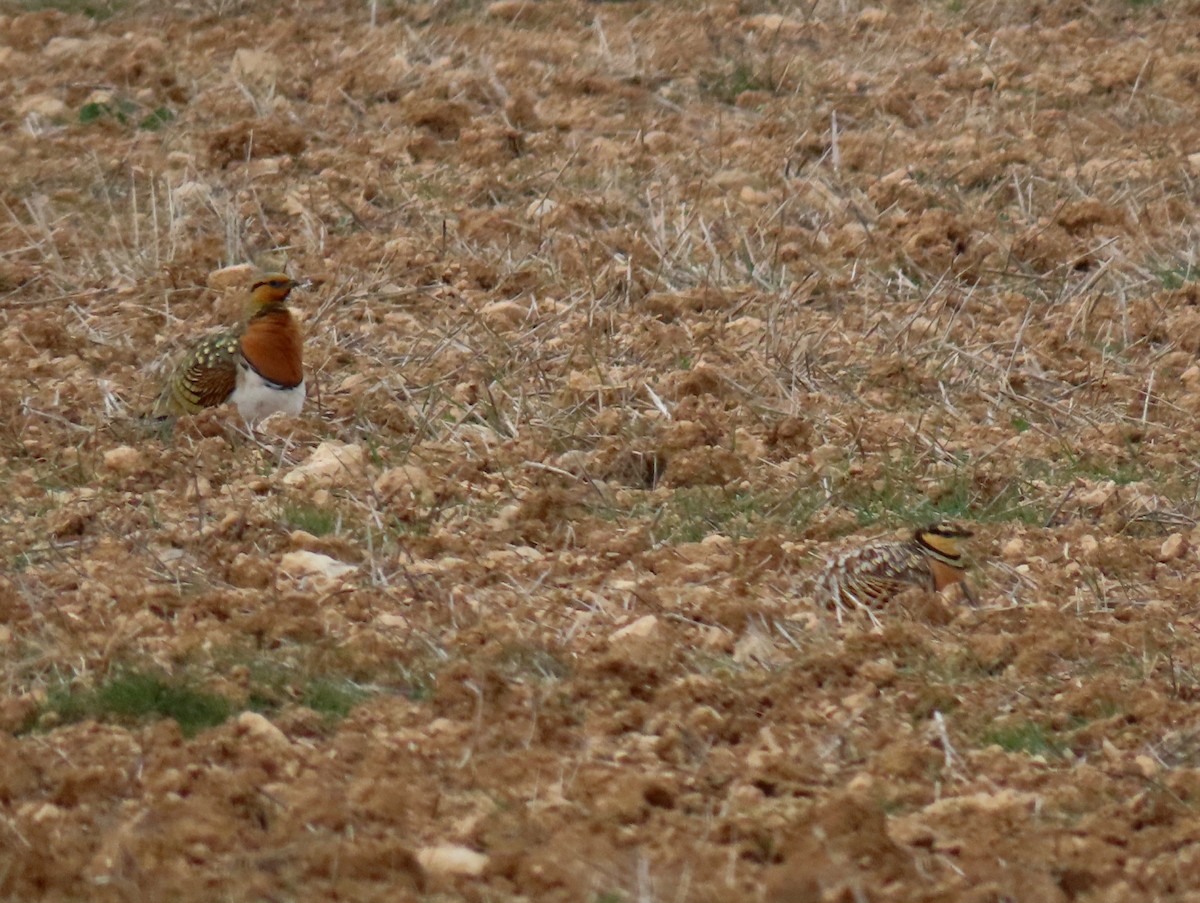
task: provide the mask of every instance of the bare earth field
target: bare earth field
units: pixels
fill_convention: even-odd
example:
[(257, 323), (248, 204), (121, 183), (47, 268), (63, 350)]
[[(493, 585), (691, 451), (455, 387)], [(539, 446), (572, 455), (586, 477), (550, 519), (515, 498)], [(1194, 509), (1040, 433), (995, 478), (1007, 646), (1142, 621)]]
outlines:
[[(0, 0), (0, 900), (553, 901), (592, 903), (1200, 900), (1200, 432), (1200, 2), (888, 0), (358, 2)], [(294, 300), (307, 336), (308, 404), (251, 434), (228, 408), (155, 429), (139, 418), (186, 343), (237, 318), (244, 263), (314, 279)], [(974, 524), (972, 579), (979, 606), (913, 590), (879, 616), (838, 621), (811, 587), (831, 551), (946, 516)]]

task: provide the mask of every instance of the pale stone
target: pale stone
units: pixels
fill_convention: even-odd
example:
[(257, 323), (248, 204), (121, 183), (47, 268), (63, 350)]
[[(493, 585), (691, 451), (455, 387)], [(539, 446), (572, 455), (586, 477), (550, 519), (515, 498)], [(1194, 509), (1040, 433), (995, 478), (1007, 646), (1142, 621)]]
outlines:
[[(366, 385), (368, 381), (366, 375), (359, 373), (353, 373), (344, 377), (339, 384), (337, 391), (349, 393), (355, 391), (360, 387)], [(384, 319), (389, 319), (390, 315)]]
[(1117, 490), (1116, 484), (1111, 481), (1105, 481), (1096, 487), (1077, 494), (1077, 500), (1082, 507), (1093, 509), (1102, 508), (1113, 496)]
[(1176, 532), (1170, 535), (1161, 545), (1158, 556), (1158, 561), (1167, 562), (1183, 557), (1188, 550), (1188, 545), (1187, 538), (1181, 533)]
[(558, 207), (558, 203), (552, 199), (548, 198), (540, 198), (530, 203), (526, 209), (526, 217), (530, 219), (538, 219), (548, 214)]
[(48, 118), (65, 116), (68, 111), (65, 103), (57, 97), (47, 94), (36, 94), (23, 98), (17, 105), (16, 110), (20, 118), (33, 114)]
[(729, 806), (736, 811), (751, 809), (761, 804), (765, 798), (764, 791), (752, 784), (736, 784), (728, 795)]
[(860, 772), (851, 779), (845, 787), (851, 793), (861, 795), (866, 795), (871, 794), (876, 786), (876, 779), (868, 773), (864, 772)]
[(1002, 812), (1016, 809), (1020, 810), (1031, 811), (1043, 801), (1041, 795), (1032, 792), (1006, 788), (992, 792), (986, 791), (941, 799), (927, 806), (922, 812), (927, 817), (943, 817), (951, 815), (964, 815)]
[[(284, 168), (284, 157), (270, 157), (256, 158), (249, 161), (246, 166), (246, 173), (251, 179), (277, 174)], [(293, 195), (289, 192), (285, 200), (285, 208)]]
[(425, 502), (432, 501), (433, 492), (430, 477), (423, 467), (413, 464), (407, 464), (391, 468), (383, 472), (374, 482), (374, 489), (381, 496), (385, 498), (401, 495)]
[(859, 669), (859, 674), (878, 686), (886, 686), (894, 682), (897, 675), (897, 667), (893, 662), (887, 659), (879, 659), (862, 664)]
[(1009, 562), (1022, 560), (1026, 554), (1026, 547), (1024, 542), (1020, 537), (1015, 537), (1008, 540), (1003, 546), (1001, 550), (1001, 555), (1004, 560)]
[(519, 518), (522, 509), (520, 504), (514, 502), (502, 507), (492, 519), (488, 523), (489, 529), (497, 531), (504, 531), (512, 528)]
[(87, 42), (83, 39), (63, 36), (52, 37), (45, 45), (42, 52), (47, 56), (56, 59), (77, 58), (87, 46)]
[(489, 861), (487, 856), (462, 845), (448, 844), (423, 848), (417, 852), (416, 857), (418, 862), (426, 872), (436, 875), (449, 875), (478, 876), (482, 874)]
[(183, 182), (172, 189), (172, 197), (178, 202), (185, 205), (202, 205), (208, 203), (212, 197), (212, 189), (208, 184), (198, 181), (192, 180)]
[(307, 531), (298, 529), (292, 531), (289, 535), (289, 543), (292, 549), (300, 550), (317, 551), (321, 546), (321, 540), (313, 534)]
[(643, 144), (650, 153), (657, 154), (665, 154), (671, 152), (675, 146), (675, 138), (668, 132), (657, 130), (653, 130), (645, 133), (642, 138)]
[(192, 500), (200, 498), (208, 498), (212, 495), (211, 484), (207, 477), (199, 474), (195, 474), (188, 480), (185, 492), (185, 500)]
[(277, 570), (277, 575), (319, 590), (329, 589), (339, 584), (342, 577), (357, 570), (356, 566), (323, 554), (305, 550), (299, 550), (286, 553), (281, 557)]
[(877, 28), (885, 24), (889, 17), (888, 13), (884, 10), (876, 7), (868, 7), (861, 11), (856, 21), (856, 28), (861, 29)]
[(846, 453), (846, 449), (842, 446), (831, 444), (825, 444), (814, 449), (811, 454), (811, 458), (814, 468), (823, 469), (829, 465), (844, 460)]
[(914, 339), (921, 339), (926, 338), (938, 330), (938, 325), (935, 321), (919, 315), (912, 320), (907, 331), (909, 336)]
[(782, 663), (784, 657), (769, 638), (757, 630), (748, 630), (735, 644), (733, 655), (733, 659), (736, 663), (743, 664), (750, 662), (756, 662), (766, 665)]
[(103, 464), (106, 469), (122, 474), (132, 474), (143, 470), (145, 466), (145, 459), (141, 452), (131, 446), (119, 446), (105, 452), (103, 456)]
[(290, 487), (312, 487), (340, 488), (358, 483), (365, 471), (366, 456), (364, 449), (359, 444), (345, 444), (334, 440), (321, 443), (312, 453), (306, 462), (296, 467), (282, 478), (283, 485)]
[(1134, 757), (1134, 765), (1141, 776), (1147, 779), (1151, 779), (1157, 776), (1160, 770), (1159, 763), (1149, 755), (1141, 754)]
[(222, 268), (209, 273), (206, 280), (209, 287), (218, 290), (224, 290), (237, 286), (249, 287), (254, 277), (258, 272), (254, 266), (249, 264), (240, 264)]
[(724, 190), (740, 189), (745, 186), (757, 181), (757, 177), (753, 174), (744, 170), (736, 169), (719, 170), (711, 179), (717, 188)]
[(497, 18), (509, 20), (514, 20), (528, 13), (535, 4), (530, 0), (496, 0), (486, 7), (487, 15)]
[(614, 632), (610, 637), (610, 642), (623, 644), (632, 642), (636, 644), (654, 638), (660, 629), (659, 619), (653, 615), (646, 615), (638, 619)]
[(279, 59), (267, 51), (247, 48), (241, 48), (234, 53), (231, 65), (231, 71), (235, 78), (245, 81), (253, 81), (264, 85), (274, 80), (282, 69)]
[(529, 312), (528, 308), (512, 301), (498, 301), (486, 305), (480, 312), (481, 317), (486, 324), (497, 331), (504, 331), (516, 328), (522, 325), (528, 316)]
[(1118, 749), (1109, 739), (1103, 738), (1101, 742), (1101, 751), (1105, 759), (1111, 763), (1120, 763), (1122, 755)]
[(249, 737), (276, 745), (290, 745), (290, 741), (284, 733), (260, 713), (245, 711), (238, 716), (235, 722), (237, 733)]
[(777, 32), (783, 27), (785, 20), (781, 14), (775, 13), (761, 14), (749, 17), (746, 24), (750, 27), (772, 32)]
[(769, 193), (756, 189), (748, 185), (744, 185), (739, 192), (739, 199), (745, 203), (755, 206), (761, 206), (765, 205), (771, 201), (772, 197)]

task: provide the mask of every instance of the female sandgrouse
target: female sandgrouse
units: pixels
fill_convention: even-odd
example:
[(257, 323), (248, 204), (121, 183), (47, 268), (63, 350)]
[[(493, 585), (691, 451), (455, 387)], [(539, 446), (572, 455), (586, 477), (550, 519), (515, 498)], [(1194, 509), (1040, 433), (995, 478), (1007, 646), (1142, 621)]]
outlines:
[(960, 584), (967, 599), (974, 601), (965, 578), (965, 563), (961, 557), (960, 542), (974, 534), (967, 528), (954, 522), (938, 522), (916, 529), (907, 540), (873, 542), (830, 557), (817, 583), (817, 594), (835, 608), (840, 622), (845, 611), (857, 608), (865, 611), (874, 625), (879, 625), (874, 611), (907, 587), (919, 587), (931, 591), (940, 591), (953, 584)]

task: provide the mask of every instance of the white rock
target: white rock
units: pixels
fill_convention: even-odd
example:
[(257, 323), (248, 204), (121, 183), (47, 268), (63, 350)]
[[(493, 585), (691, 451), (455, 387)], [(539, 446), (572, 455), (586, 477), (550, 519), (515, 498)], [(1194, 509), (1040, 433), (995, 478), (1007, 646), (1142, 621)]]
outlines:
[(331, 488), (353, 485), (361, 479), (365, 471), (366, 458), (364, 449), (359, 444), (344, 444), (333, 440), (321, 443), (312, 453), (306, 462), (298, 466), (283, 477), (283, 484), (290, 487), (315, 487), (320, 486)]
[(239, 735), (243, 735), (275, 745), (290, 746), (290, 741), (284, 733), (264, 716), (255, 712), (247, 711), (240, 714), (236, 720), (236, 730)]
[(339, 585), (342, 577), (357, 570), (355, 566), (323, 554), (304, 550), (298, 550), (286, 553), (281, 557), (277, 570), (277, 577), (303, 584), (319, 591), (331, 589)]
[(498, 331), (513, 329), (522, 325), (526, 320), (529, 314), (528, 308), (512, 301), (497, 301), (484, 306), (480, 312), (480, 316), (487, 325)]
[(209, 202), (212, 197), (212, 188), (208, 184), (194, 180), (182, 182), (172, 189), (172, 195), (175, 200), (185, 205), (201, 205)]
[(1011, 562), (1020, 560), (1024, 558), (1026, 553), (1026, 547), (1024, 541), (1019, 537), (1013, 537), (1004, 544), (1001, 551), (1001, 555), (1004, 560)]
[(119, 446), (105, 452), (103, 456), (103, 464), (106, 469), (122, 474), (130, 474), (142, 471), (145, 467), (145, 459), (141, 452), (131, 446)]
[(527, 206), (526, 213), (527, 218), (532, 219), (539, 219), (554, 210), (558, 206), (557, 202), (549, 198), (542, 198), (532, 202)]
[(249, 287), (258, 271), (252, 264), (239, 264), (212, 271), (208, 275), (206, 280), (209, 287), (218, 290), (224, 290), (236, 286)]
[(269, 52), (257, 49), (241, 48), (234, 52), (231, 68), (231, 72), (236, 79), (266, 84), (275, 80), (282, 69), (280, 60)]
[(1176, 532), (1170, 535), (1163, 543), (1159, 551), (1158, 560), (1164, 562), (1170, 561), (1181, 557), (1188, 551), (1188, 543), (1186, 537), (1181, 533)]
[(733, 660), (737, 663), (742, 664), (753, 662), (769, 665), (781, 663), (785, 658), (770, 639), (757, 629), (750, 629), (736, 642), (733, 654)]
[(63, 36), (52, 37), (45, 45), (42, 52), (47, 56), (56, 59), (72, 58), (76, 60), (87, 46), (87, 42), (83, 39)]
[(407, 464), (391, 468), (383, 472), (376, 480), (374, 484), (375, 491), (385, 498), (400, 494), (419, 500), (432, 499), (432, 486), (428, 473), (418, 465)]
[(610, 642), (614, 643), (643, 642), (654, 638), (660, 630), (660, 621), (655, 615), (646, 615), (638, 619), (614, 632), (610, 637)]
[(17, 105), (17, 115), (23, 117), (34, 114), (49, 118), (64, 116), (67, 112), (66, 104), (57, 97), (47, 94), (35, 94), (23, 98)]
[(416, 857), (420, 865), (430, 874), (478, 876), (482, 874), (488, 862), (487, 856), (464, 846), (448, 844), (424, 848), (418, 851)]

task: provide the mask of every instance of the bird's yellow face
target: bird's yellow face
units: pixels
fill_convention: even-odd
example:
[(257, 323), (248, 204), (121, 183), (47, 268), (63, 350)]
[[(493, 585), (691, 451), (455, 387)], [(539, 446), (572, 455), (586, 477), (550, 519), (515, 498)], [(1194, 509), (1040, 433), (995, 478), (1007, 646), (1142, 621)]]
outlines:
[(918, 537), (924, 544), (951, 559), (961, 557), (961, 540), (968, 538), (973, 535), (972, 531), (959, 524), (947, 521), (934, 523), (918, 531)]

